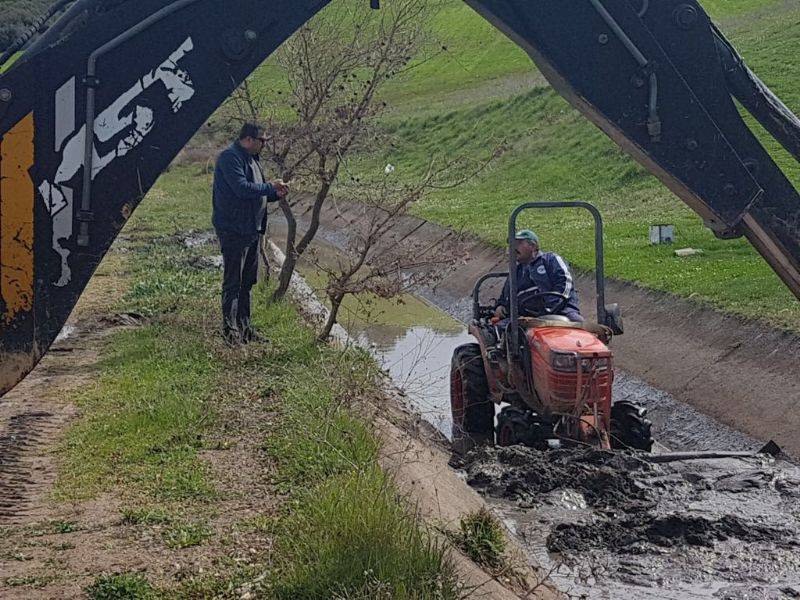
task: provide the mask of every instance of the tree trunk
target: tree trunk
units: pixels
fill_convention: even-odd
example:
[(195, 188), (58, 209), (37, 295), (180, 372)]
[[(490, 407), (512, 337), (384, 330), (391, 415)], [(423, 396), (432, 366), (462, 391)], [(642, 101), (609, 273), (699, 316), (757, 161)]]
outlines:
[(297, 253), (295, 247), (295, 243), (297, 232), (297, 223), (287, 199), (285, 198), (280, 200), (279, 204), (286, 219), (287, 223), (287, 235), (285, 251), (285, 259), (280, 271), (278, 279), (278, 286), (272, 296), (272, 301), (275, 302), (282, 300), (288, 290), (295, 267), (297, 259)]
[(264, 284), (268, 284), (271, 276), (270, 270), (269, 251), (269, 240), (266, 234), (259, 239), (259, 251), (257, 275), (257, 282)]
[(328, 341), (332, 330), (337, 321), (338, 313), (345, 295), (338, 294), (332, 297), (328, 296), (331, 303), (331, 308), (323, 328), (317, 337), (317, 341), (322, 342)]
[(331, 183), (323, 182), (317, 192), (308, 229), (299, 242), (295, 245), (297, 234), (297, 222), (292, 212), (291, 207), (286, 199), (280, 200), (280, 205), (287, 222), (287, 229), (286, 258), (279, 275), (279, 285), (272, 297), (273, 301), (279, 301), (284, 297), (287, 290), (298, 259), (309, 247), (319, 229), (322, 207), (331, 189)]
[(329, 193), (331, 186), (329, 183), (322, 183), (316, 195), (314, 204), (308, 229), (303, 237), (297, 246), (298, 255), (302, 255), (313, 240), (319, 230), (322, 207)]

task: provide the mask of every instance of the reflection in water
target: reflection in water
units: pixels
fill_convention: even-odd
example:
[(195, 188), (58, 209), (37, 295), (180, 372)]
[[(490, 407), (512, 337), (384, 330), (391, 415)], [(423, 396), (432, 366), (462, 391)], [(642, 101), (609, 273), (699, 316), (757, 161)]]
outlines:
[(473, 340), (462, 327), (455, 331), (442, 331), (426, 326), (416, 326), (403, 329), (382, 325), (372, 325), (357, 334), (359, 342), (369, 344), (374, 356), (390, 374), (393, 380), (407, 395), (417, 412), (449, 438), (451, 434), (449, 387), (449, 378), (451, 358), (455, 347)]
[[(409, 294), (396, 299), (388, 300), (373, 296), (356, 298), (349, 296), (340, 309), (339, 321), (352, 337), (369, 349), (381, 366), (388, 371), (395, 384), (404, 391), (414, 410), (450, 439), (451, 435), (449, 388), (449, 373), (452, 354), (457, 346), (475, 340), (467, 333), (463, 324), (419, 298)], [(301, 260), (298, 266), (299, 271), (321, 299), (325, 299), (326, 277), (308, 260)], [(323, 242), (316, 241), (314, 245), (317, 252), (316, 259), (318, 263), (329, 263), (341, 254), (339, 250)]]

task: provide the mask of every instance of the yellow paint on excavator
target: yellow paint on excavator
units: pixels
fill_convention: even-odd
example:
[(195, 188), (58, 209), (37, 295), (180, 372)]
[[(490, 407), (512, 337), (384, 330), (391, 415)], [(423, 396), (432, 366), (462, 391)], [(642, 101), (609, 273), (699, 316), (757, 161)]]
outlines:
[(29, 113), (0, 139), (0, 297), (5, 310), (0, 319), (8, 325), (18, 314), (32, 310), (34, 297), (34, 206), (35, 190), (29, 171), (34, 163), (34, 122), (33, 113)]

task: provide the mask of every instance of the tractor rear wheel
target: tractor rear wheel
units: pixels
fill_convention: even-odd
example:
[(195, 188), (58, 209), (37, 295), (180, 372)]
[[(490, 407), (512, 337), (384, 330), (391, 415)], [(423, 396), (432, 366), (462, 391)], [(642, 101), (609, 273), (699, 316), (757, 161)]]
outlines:
[(614, 403), (611, 409), (611, 442), (612, 448), (618, 449), (631, 448), (650, 452), (653, 444), (652, 431), (652, 423), (647, 417), (647, 410), (643, 406), (627, 400)]
[(460, 346), (454, 352), (451, 367), (450, 392), (453, 427), (453, 447), (458, 452), (465, 452), (475, 445), (491, 445), (494, 440), (494, 420), (495, 408), (489, 394), (489, 388), (480, 346), (475, 343)]

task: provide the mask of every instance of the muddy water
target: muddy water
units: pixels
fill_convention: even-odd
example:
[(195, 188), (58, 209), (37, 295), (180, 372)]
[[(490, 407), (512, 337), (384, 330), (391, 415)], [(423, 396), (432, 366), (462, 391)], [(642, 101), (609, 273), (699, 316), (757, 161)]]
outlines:
[(481, 451), (463, 461), (469, 483), (489, 497), (537, 562), (553, 570), (554, 581), (577, 597), (596, 598), (678, 599), (691, 598), (752, 599), (800, 597), (800, 470), (790, 465), (765, 458), (688, 461), (653, 465), (633, 455), (566, 451), (543, 453), (516, 447)]
[[(463, 324), (441, 311), (424, 300), (411, 295), (405, 295), (395, 300), (387, 300), (372, 296), (359, 300), (348, 298), (340, 311), (340, 322), (352, 337), (362, 346), (368, 348), (384, 370), (388, 372), (397, 386), (405, 393), (411, 407), (445, 436), (451, 437), (452, 422), (450, 417), (449, 376), (452, 353), (457, 346), (472, 341)], [(316, 269), (307, 262), (301, 262), (299, 270), (311, 287), (317, 290), (319, 298), (324, 298), (324, 279)], [(327, 257), (335, 256), (337, 252), (333, 247), (323, 246)], [(314, 260), (320, 261), (319, 252)]]
[(421, 324), (408, 328), (399, 328), (389, 324), (367, 326), (358, 333), (360, 340), (369, 344), (373, 353), (395, 382), (407, 395), (415, 410), (447, 437), (451, 436), (452, 422), (450, 416), (449, 387), (449, 372), (453, 349), (461, 344), (468, 343), (471, 339), (462, 328), (443, 330), (431, 325)]
[[(469, 483), (487, 497), (537, 563), (550, 568), (559, 587), (575, 598), (681, 599), (686, 598), (747, 599), (800, 598), (800, 469), (788, 463), (766, 458), (725, 459), (652, 464), (635, 455), (562, 450), (545, 453), (517, 447), (482, 450), (468, 457), (460, 464)], [(345, 307), (341, 324), (369, 349), (407, 394), (411, 404), (443, 433), (450, 435), (448, 378), (451, 353), (457, 345), (471, 341), (462, 323), (418, 298), (404, 297), (399, 304), (374, 299)], [(614, 397), (640, 400), (649, 406), (659, 441), (674, 448), (732, 450), (755, 449), (760, 443), (711, 420), (635, 378), (619, 372)], [(322, 288), (320, 276), (307, 264), (300, 268), (313, 287)], [(464, 317), (463, 302), (461, 310), (447, 310), (455, 317)]]

